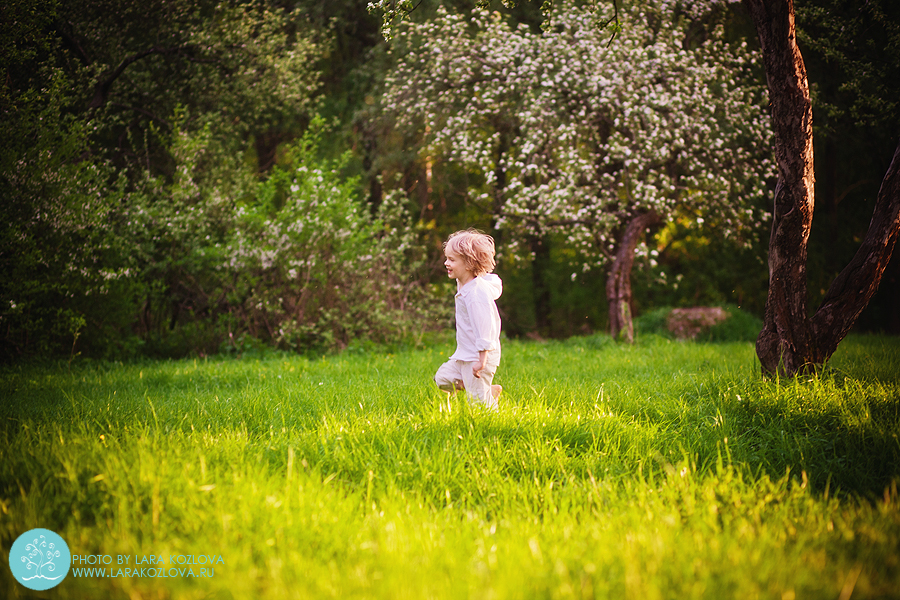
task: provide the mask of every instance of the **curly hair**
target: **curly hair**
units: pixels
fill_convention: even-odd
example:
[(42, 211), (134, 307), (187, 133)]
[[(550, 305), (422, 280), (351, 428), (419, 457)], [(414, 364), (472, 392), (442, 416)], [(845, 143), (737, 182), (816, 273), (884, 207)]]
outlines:
[(443, 245), (444, 252), (449, 251), (460, 256), (468, 269), (478, 276), (492, 272), (496, 264), (494, 259), (495, 251), (495, 245), (492, 237), (477, 230), (471, 229), (458, 231), (450, 235), (448, 239)]

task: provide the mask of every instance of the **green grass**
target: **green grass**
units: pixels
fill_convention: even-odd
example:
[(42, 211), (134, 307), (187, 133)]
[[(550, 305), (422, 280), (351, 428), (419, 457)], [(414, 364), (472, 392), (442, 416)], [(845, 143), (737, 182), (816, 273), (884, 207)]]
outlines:
[(896, 598), (900, 589), (900, 338), (850, 337), (820, 376), (788, 381), (762, 380), (750, 343), (690, 344), (647, 335), (633, 348), (597, 336), (561, 342), (506, 342), (498, 381), (505, 389), (498, 415), (472, 409), (459, 397), (447, 401), (429, 381), (451, 346), (389, 354), (348, 354), (317, 359), (280, 355), (122, 365), (86, 364), (55, 368), (8, 367), (0, 373), (0, 538), (5, 560), (16, 536), (36, 526), (55, 530), (66, 539), (74, 555), (105, 555), (222, 555), (213, 577), (153, 579), (70, 576), (53, 591), (32, 593), (13, 581), (7, 568), (0, 569), (0, 597), (75, 598), (848, 598)]

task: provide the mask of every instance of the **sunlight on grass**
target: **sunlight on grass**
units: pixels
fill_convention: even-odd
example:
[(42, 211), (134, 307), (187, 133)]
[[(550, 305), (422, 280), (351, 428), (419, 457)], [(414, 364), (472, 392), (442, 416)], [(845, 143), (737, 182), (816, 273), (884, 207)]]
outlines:
[[(505, 389), (497, 415), (469, 407), (460, 396), (448, 400), (430, 384), (430, 376), (447, 354), (439, 347), (396, 354), (347, 354), (317, 359), (283, 355), (136, 364), (91, 364), (59, 369), (15, 367), (1, 372), (0, 537), (7, 552), (18, 534), (35, 526), (56, 530), (76, 555), (221, 555), (213, 577), (154, 579), (68, 576), (54, 597), (292, 598), (297, 597), (524, 598), (838, 597), (852, 579), (853, 598), (887, 596), (900, 587), (900, 511), (896, 486), (900, 461), (900, 340), (881, 337), (849, 338), (822, 375), (789, 381), (762, 380), (750, 344), (697, 344), (650, 338), (631, 348), (598, 336), (561, 342), (507, 342), (497, 380)], [(5, 570), (0, 586), (5, 597), (25, 597)]]

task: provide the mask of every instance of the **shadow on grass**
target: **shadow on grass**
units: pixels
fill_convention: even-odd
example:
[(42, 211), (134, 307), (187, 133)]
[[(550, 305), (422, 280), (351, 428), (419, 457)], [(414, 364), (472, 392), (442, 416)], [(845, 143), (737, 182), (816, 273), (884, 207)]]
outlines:
[(761, 469), (773, 477), (783, 476), (787, 471), (799, 478), (804, 473), (813, 489), (834, 494), (853, 493), (870, 498), (880, 498), (892, 482), (900, 478), (900, 397), (892, 400), (865, 401), (851, 414), (839, 406), (799, 406), (791, 410), (783, 406), (751, 402), (734, 402), (728, 408), (733, 420), (731, 454), (733, 461), (746, 464), (752, 469)]

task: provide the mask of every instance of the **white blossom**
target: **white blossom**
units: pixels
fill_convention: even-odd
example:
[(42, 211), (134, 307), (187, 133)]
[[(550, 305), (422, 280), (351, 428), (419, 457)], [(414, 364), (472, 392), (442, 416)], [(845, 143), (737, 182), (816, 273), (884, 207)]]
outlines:
[(698, 47), (685, 47), (687, 19), (675, 17), (680, 9), (696, 20), (718, 2), (712, 1), (647, 0), (623, 15), (623, 33), (609, 45), (608, 33), (596, 27), (599, 16), (565, 1), (553, 12), (551, 29), (536, 35), (524, 27), (512, 28), (496, 15), (477, 9), (469, 17), (440, 10), (436, 20), (399, 28), (394, 48), (409, 45), (388, 77), (383, 103), (402, 127), (425, 129), (423, 152), (454, 161), (485, 176), (469, 190), (472, 197), (502, 198), (495, 219), (499, 226), (513, 234), (507, 237), (512, 248), (527, 236), (558, 230), (566, 231), (566, 242), (589, 262), (601, 262), (615, 250), (615, 233), (629, 216), (653, 209), (664, 219), (687, 213), (701, 225), (708, 214), (731, 235), (738, 235), (752, 220), (765, 218), (756, 208), (773, 173), (770, 130), (763, 102), (763, 88), (750, 76), (758, 57), (743, 44), (727, 44), (722, 27), (715, 27)]

